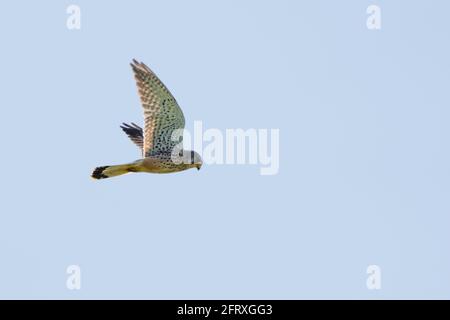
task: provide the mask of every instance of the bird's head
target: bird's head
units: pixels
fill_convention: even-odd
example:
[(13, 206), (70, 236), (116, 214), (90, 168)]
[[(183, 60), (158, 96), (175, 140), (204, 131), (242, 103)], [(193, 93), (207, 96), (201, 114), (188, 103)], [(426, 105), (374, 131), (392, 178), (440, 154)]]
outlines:
[(191, 167), (196, 168), (198, 169), (196, 170), (200, 170), (200, 167), (201, 169), (203, 163), (202, 160), (201, 156), (196, 152), (194, 151), (190, 151), (190, 159)]

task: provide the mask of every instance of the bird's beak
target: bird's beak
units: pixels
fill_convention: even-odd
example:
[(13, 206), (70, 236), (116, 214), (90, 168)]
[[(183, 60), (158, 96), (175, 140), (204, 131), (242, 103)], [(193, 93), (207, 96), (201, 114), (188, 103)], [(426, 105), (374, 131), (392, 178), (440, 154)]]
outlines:
[(202, 165), (200, 164), (197, 165), (197, 170), (200, 170)]

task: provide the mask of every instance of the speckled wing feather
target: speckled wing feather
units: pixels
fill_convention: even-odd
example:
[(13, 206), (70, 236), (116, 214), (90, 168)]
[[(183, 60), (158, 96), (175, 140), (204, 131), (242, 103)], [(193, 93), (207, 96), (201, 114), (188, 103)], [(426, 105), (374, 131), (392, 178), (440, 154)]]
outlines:
[(180, 142), (182, 138), (178, 141), (172, 141), (172, 134), (175, 129), (184, 129), (185, 121), (184, 116), (174, 97), (159, 79), (144, 63), (134, 60), (131, 64), (135, 77), (141, 101), (144, 111), (144, 128), (143, 155), (146, 156), (161, 154), (170, 154), (174, 146)]
[(143, 129), (134, 123), (131, 123), (131, 125), (124, 123), (120, 126), (122, 129), (133, 142), (142, 150), (143, 148), (143, 139), (144, 141), (143, 133)]

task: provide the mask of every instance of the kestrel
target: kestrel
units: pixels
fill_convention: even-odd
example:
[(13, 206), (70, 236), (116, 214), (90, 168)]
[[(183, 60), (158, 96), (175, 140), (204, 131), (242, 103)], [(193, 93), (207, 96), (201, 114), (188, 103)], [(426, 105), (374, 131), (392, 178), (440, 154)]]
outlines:
[(182, 130), (185, 124), (184, 114), (175, 99), (166, 87), (149, 67), (144, 64), (133, 59), (131, 65), (135, 78), (144, 114), (144, 129), (133, 123), (129, 124), (123, 123), (121, 128), (128, 136), (142, 151), (142, 159), (126, 164), (97, 167), (92, 174), (92, 178), (97, 179), (108, 178), (132, 172), (165, 173), (177, 172), (193, 168), (201, 169), (202, 160), (198, 152), (184, 150), (179, 146), (182, 146)]

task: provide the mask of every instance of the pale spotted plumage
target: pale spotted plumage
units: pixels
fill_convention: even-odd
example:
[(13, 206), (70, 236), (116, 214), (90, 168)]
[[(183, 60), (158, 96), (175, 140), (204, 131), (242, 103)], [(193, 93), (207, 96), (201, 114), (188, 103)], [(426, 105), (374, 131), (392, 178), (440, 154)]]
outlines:
[(131, 64), (134, 74), (144, 113), (144, 126), (143, 157), (158, 154), (163, 154), (170, 153), (175, 145), (181, 142), (182, 136), (178, 142), (172, 140), (172, 133), (177, 129), (183, 129), (185, 125), (185, 120), (182, 112), (175, 99), (163, 83), (159, 79), (144, 63), (134, 60)]
[(176, 149), (176, 154), (182, 155), (182, 162), (172, 160), (172, 152), (182, 141), (182, 132), (176, 132), (177, 140), (173, 139), (175, 130), (184, 128), (185, 120), (182, 112), (175, 99), (166, 87), (159, 79), (144, 63), (133, 60), (131, 65), (136, 81), (141, 102), (144, 112), (144, 129), (133, 123), (129, 124), (123, 123), (121, 128), (136, 145), (141, 149), (143, 158), (131, 163), (119, 165), (97, 167), (93, 172), (91, 176), (96, 179), (102, 179), (116, 176), (131, 172), (169, 173), (186, 170), (190, 168), (195, 168), (200, 169), (202, 162), (200, 155), (193, 151), (180, 150)]

